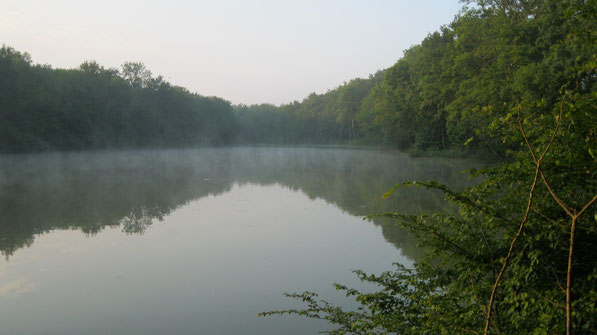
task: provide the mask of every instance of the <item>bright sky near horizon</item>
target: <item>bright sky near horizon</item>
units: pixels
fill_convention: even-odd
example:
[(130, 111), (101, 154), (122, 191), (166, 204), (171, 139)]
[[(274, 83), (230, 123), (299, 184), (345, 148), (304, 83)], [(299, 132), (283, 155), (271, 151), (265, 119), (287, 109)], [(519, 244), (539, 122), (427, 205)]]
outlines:
[(356, 77), (363, 77), (392, 65), (401, 57), (404, 50), (420, 42), (428, 34), (451, 22), (462, 6), (457, 0), (291, 0), (263, 0), (259, 1), (237, 0), (105, 0), (101, 1), (73, 0), (0, 0), (0, 43), (31, 54), (34, 63), (49, 64), (56, 68), (74, 68), (86, 60), (95, 60), (103, 66), (119, 68), (124, 61), (141, 61), (156, 75), (161, 75), (170, 82), (203, 95), (223, 97), (235, 104), (273, 103), (280, 104), (302, 99), (312, 92), (322, 93)]

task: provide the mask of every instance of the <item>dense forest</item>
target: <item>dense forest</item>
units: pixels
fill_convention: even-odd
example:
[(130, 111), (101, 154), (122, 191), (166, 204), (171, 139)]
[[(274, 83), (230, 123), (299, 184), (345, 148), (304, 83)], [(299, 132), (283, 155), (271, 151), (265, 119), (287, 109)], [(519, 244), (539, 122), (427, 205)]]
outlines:
[(184, 88), (172, 86), (160, 77), (153, 77), (142, 63), (128, 62), (123, 65), (121, 70), (107, 69), (92, 61), (81, 64), (78, 69), (63, 70), (41, 65), (32, 65), (30, 55), (5, 46), (0, 49), (0, 152), (14, 152), (75, 150), (107, 148), (162, 147), (177, 147), (199, 145), (218, 145), (231, 143), (235, 129), (234, 115), (229, 102), (219, 98), (210, 98), (191, 93)]
[[(319, 298), (315, 292), (287, 294), (305, 303), (305, 309), (266, 312), (261, 315), (296, 314), (328, 321), (336, 326), (331, 334), (597, 334), (597, 101), (597, 0), (471, 0), (454, 21), (409, 50), (364, 97), (356, 109), (345, 109), (335, 116), (344, 138), (364, 138), (412, 150), (455, 150), (470, 154), (481, 153), (488, 160), (496, 156), (492, 166), (469, 171), (482, 179), (476, 186), (457, 191), (436, 181), (414, 181), (398, 184), (383, 196), (391, 198), (396, 190), (415, 187), (440, 191), (455, 209), (412, 215), (399, 209), (376, 215), (392, 219), (415, 234), (426, 254), (411, 269), (398, 264), (395, 270), (377, 274), (354, 271), (361, 280), (377, 286), (379, 290), (363, 292), (340, 284), (334, 286), (361, 304), (358, 310), (345, 310)], [(351, 82), (326, 95), (309, 97), (304, 103), (338, 94), (355, 84)]]
[(482, 156), (496, 164), (470, 173), (483, 181), (473, 187), (457, 191), (437, 182), (408, 182), (395, 187), (420, 187), (441, 191), (454, 206), (446, 212), (418, 215), (396, 212), (382, 214), (413, 232), (427, 252), (412, 270), (403, 267), (375, 276), (356, 271), (361, 280), (380, 286), (379, 292), (363, 293), (337, 284), (363, 306), (360, 311), (345, 311), (320, 299), (312, 292), (290, 295), (307, 303), (307, 309), (266, 313), (271, 314), (293, 313), (326, 320), (338, 326), (334, 333), (377, 333), (422, 334), (448, 333), (499, 334), (597, 333), (597, 209), (597, 0), (469, 0), (453, 21), (408, 50), (394, 65), (365, 79), (355, 79), (323, 94), (312, 93), (302, 101), (281, 105), (233, 106), (224, 99), (200, 96), (155, 77), (140, 63), (125, 63), (121, 69), (107, 69), (94, 62), (85, 62), (78, 69), (63, 70), (33, 64), (29, 55), (5, 46), (0, 49), (0, 152), (20, 152), (108, 148), (171, 147), (241, 144), (378, 144), (411, 151), (443, 151)]
[[(533, 105), (534, 113), (546, 113), (559, 98), (563, 89), (578, 88), (577, 72), (589, 65), (595, 51), (590, 48), (591, 30), (581, 18), (572, 13), (571, 5), (579, 5), (589, 11), (593, 1), (482, 1), (466, 6), (452, 23), (429, 35), (418, 45), (411, 47), (393, 66), (362, 79), (354, 79), (323, 94), (312, 93), (304, 99), (279, 106), (267, 104), (234, 106), (220, 98), (202, 96), (166, 82), (161, 76), (156, 77), (140, 62), (127, 62), (119, 69), (107, 69), (93, 61), (85, 62), (75, 69), (53, 69), (47, 65), (34, 65), (29, 55), (4, 45), (0, 50), (0, 152), (14, 152), (107, 148), (174, 147), (238, 144), (339, 144), (343, 143), (384, 145), (410, 151), (443, 150), (503, 158), (513, 146), (486, 130), (496, 120), (507, 115), (518, 104)], [(503, 5), (509, 7), (501, 13), (495, 9)], [(575, 40), (571, 40), (571, 34), (584, 34)]]
[(472, 9), (464, 10), (452, 23), (429, 35), (421, 43), (408, 49), (397, 63), (364, 79), (355, 79), (323, 94), (312, 93), (302, 101), (276, 106), (268, 104), (231, 106), (230, 102), (214, 97), (204, 97), (166, 82), (161, 76), (156, 77), (140, 62), (127, 62), (119, 69), (107, 69), (93, 61), (85, 62), (75, 69), (53, 69), (47, 65), (34, 65), (28, 54), (3, 45), (0, 51), (0, 152), (15, 152), (106, 148), (173, 147), (238, 144), (315, 144), (348, 143), (385, 145), (411, 151), (434, 150), (451, 150), (469, 154), (487, 154), (501, 158), (512, 146), (485, 129), (520, 103), (534, 104), (535, 113), (545, 113), (560, 96), (562, 89), (572, 89), (581, 84), (574, 76), (593, 56), (589, 41), (570, 41), (570, 34), (584, 31), (589, 39), (591, 31), (580, 18), (570, 14), (569, 3), (577, 3), (588, 8), (593, 2), (516, 1), (501, 15), (491, 8), (497, 8), (493, 1), (479, 1)]
[[(311, 94), (300, 103), (296, 102), (278, 107), (269, 105), (239, 106), (236, 113), (251, 121), (240, 124), (248, 124), (249, 140), (260, 142), (299, 143), (305, 142), (320, 143), (351, 141), (367, 144), (381, 144), (412, 151), (429, 150), (451, 150), (472, 154), (477, 153), (503, 158), (506, 151), (513, 147), (491, 132), (485, 130), (499, 118), (508, 115), (514, 107), (522, 103), (532, 105), (535, 113), (546, 113), (560, 97), (562, 90), (576, 88), (580, 83), (576, 77), (582, 66), (590, 66), (595, 50), (590, 48), (594, 22), (587, 22), (573, 13), (571, 6), (578, 5), (583, 11), (590, 12), (593, 1), (484, 1), (480, 1), (471, 9), (465, 9), (452, 23), (429, 35), (421, 43), (408, 49), (396, 64), (365, 79), (355, 79), (323, 94)], [(578, 37), (586, 40), (571, 40), (571, 34), (583, 34)], [(261, 134), (252, 129), (262, 129)]]

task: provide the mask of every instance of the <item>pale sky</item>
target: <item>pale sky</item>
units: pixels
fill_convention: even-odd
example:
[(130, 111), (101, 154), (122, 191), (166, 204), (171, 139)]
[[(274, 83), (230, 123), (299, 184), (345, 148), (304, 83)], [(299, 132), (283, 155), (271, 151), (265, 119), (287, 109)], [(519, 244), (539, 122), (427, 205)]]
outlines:
[(323, 93), (355, 77), (363, 77), (392, 65), (401, 57), (404, 50), (420, 42), (428, 34), (451, 22), (462, 6), (457, 0), (291, 0), (264, 0), (260, 1), (238, 0), (143, 0), (105, 0), (101, 1), (71, 0), (0, 0), (0, 43), (31, 54), (34, 63), (49, 64), (56, 68), (73, 68), (87, 60), (95, 60), (103, 66), (119, 68), (124, 61), (141, 61), (156, 75), (162, 75), (170, 82), (203, 95), (221, 97), (235, 104), (273, 103), (280, 104), (302, 99), (312, 92)]

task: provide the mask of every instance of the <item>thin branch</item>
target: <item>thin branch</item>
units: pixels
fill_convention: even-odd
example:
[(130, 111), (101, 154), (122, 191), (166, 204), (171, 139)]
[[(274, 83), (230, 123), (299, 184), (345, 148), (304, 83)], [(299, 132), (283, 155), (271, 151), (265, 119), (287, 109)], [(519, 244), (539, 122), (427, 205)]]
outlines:
[(477, 331), (472, 330), (460, 327), (459, 328), (459, 329), (466, 333), (479, 334)]
[(478, 297), (473, 280), (469, 276), (469, 281), (470, 281), (473, 293), (475, 300), (481, 309), (485, 314), (486, 311), (486, 307), (482, 304), (481, 303), (479, 298)]
[(557, 307), (564, 309), (565, 307), (564, 305), (556, 302), (542, 295), (536, 290), (531, 287), (528, 287), (529, 290), (537, 296), (542, 299), (548, 302)]
[(439, 183), (431, 182), (417, 182), (417, 184), (429, 189), (434, 189), (439, 190), (451, 197), (453, 200), (472, 207), (476, 209), (481, 212), (491, 216), (495, 219), (499, 219), (509, 223), (513, 223), (513, 221), (488, 208), (479, 204), (474, 200), (468, 197), (462, 192), (455, 192), (445, 185)]
[[(486, 313), (486, 306), (482, 304), (479, 298), (473, 281), (471, 277), (469, 275), (469, 280), (471, 284), (472, 289), (475, 300), (479, 306), (483, 313)], [(492, 323), (495, 328), (498, 328), (498, 326), (495, 322), (495, 320), (492, 320)]]
[(565, 293), (565, 289), (562, 285), (557, 274), (556, 269), (552, 266), (550, 266), (551, 271), (552, 269), (552, 274), (553, 274), (556, 280), (556, 282), (559, 288), (561, 289), (562, 293)]
[(588, 202), (575, 216), (577, 218), (585, 212), (591, 205), (597, 201), (597, 193), (593, 198), (593, 199)]
[(549, 184), (544, 175), (542, 171), (540, 171), (541, 178), (548, 191), (550, 194), (554, 199), (559, 206), (565, 211), (567, 215), (573, 217), (574, 215), (570, 209), (568, 207), (555, 193)]
[(489, 327), (491, 319), (492, 306), (494, 301), (498, 286), (511, 258), (513, 249), (515, 245), (517, 240), (521, 233), (528, 218), (528, 214), (529, 214), (532, 203), (534, 192), (537, 182), (539, 171), (539, 165), (537, 165), (535, 175), (530, 189), (528, 201), (526, 210), (516, 235), (511, 241), (508, 253), (504, 261), (501, 269), (495, 282), (493, 286), (492, 291), (488, 305), (487, 311), (486, 322), (484, 333), (486, 335), (488, 334)]
[[(542, 157), (538, 160), (537, 160), (520, 121), (520, 109), (519, 111), (519, 126), (524, 139), (536, 164), (542, 180), (551, 196), (556, 202), (566, 213), (572, 220), (570, 234), (570, 239), (567, 271), (566, 296), (566, 334), (570, 335), (572, 323), (571, 316), (572, 312), (571, 301), (571, 278), (572, 262), (574, 246), (574, 241), (577, 219), (581, 215), (597, 200), (597, 194), (578, 212), (569, 208), (555, 193), (548, 182), (544, 174), (540, 169), (540, 162)], [(560, 104), (560, 108), (557, 127), (549, 142), (548, 149), (554, 139), (560, 124), (562, 112), (563, 100)]]
[(574, 238), (577, 219), (575, 215), (572, 220), (570, 235), (570, 244), (568, 258), (567, 276), (566, 293), (566, 334), (569, 335), (571, 334), (571, 311), (572, 313), (571, 304), (571, 279), (572, 261), (574, 242)]
[(389, 218), (396, 219), (403, 222), (413, 222), (417, 224), (417, 227), (423, 227), (419, 229), (422, 231), (428, 232), (435, 236), (440, 240), (454, 248), (445, 248), (455, 253), (457, 253), (456, 249), (460, 250), (462, 254), (465, 254), (468, 258), (473, 259), (476, 257), (472, 253), (464, 247), (455, 242), (452, 241), (441, 233), (434, 229), (429, 225), (426, 222), (424, 217), (419, 217), (412, 215), (402, 215), (396, 212), (392, 213), (384, 213), (374, 216), (379, 216)]
[(493, 286), (488, 305), (484, 335), (488, 334), (491, 317), (493, 302), (499, 286), (500, 282), (512, 256), (514, 247), (528, 219), (529, 213), (531, 209), (535, 188), (537, 183), (538, 177), (541, 172), (540, 168), (541, 163), (552, 144), (559, 129), (561, 120), (561, 107), (559, 118), (558, 116), (556, 127), (551, 137), (549, 142), (539, 158), (537, 158), (533, 149), (529, 142), (521, 122), (520, 113), (520, 107), (518, 110), (518, 122), (521, 133), (536, 165), (534, 177), (530, 190), (526, 209), (518, 230), (515, 236), (511, 241), (508, 253), (504, 261), (501, 269)]
[(541, 212), (536, 210), (532, 210), (533, 213), (537, 215), (538, 215), (545, 220), (550, 222), (551, 223), (555, 225), (558, 225), (558, 222), (553, 219), (550, 218), (546, 216), (542, 213)]
[(578, 213), (572, 216), (572, 221), (570, 233), (570, 241), (568, 259), (567, 273), (566, 294), (566, 331), (567, 335), (571, 335), (571, 325), (572, 321), (571, 318), (572, 311), (571, 302), (572, 299), (571, 294), (571, 283), (572, 279), (571, 275), (572, 267), (572, 261), (574, 245), (574, 240), (576, 225), (578, 219), (597, 199), (597, 195), (595, 195)]
[[(572, 212), (568, 207), (555, 193), (548, 182), (543, 172), (544, 171), (539, 170), (540, 175), (543, 182), (551, 195), (558, 204), (569, 216), (573, 216)], [(521, 121), (520, 116), (520, 108), (518, 111), (518, 122), (520, 131), (527, 146), (532, 156), (534, 162), (537, 164), (538, 160), (530, 143), (527, 136)], [(547, 148), (549, 148), (553, 142), (558, 131), (560, 126), (562, 114), (562, 106), (564, 102), (560, 103), (560, 108), (555, 131), (553, 132), (549, 142)], [(547, 150), (541, 155), (544, 156)]]

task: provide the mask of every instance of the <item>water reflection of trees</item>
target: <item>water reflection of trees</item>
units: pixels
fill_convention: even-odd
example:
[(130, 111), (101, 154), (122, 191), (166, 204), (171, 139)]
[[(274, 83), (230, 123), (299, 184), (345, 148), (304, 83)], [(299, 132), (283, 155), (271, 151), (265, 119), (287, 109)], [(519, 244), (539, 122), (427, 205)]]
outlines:
[[(20, 248), (32, 245), (35, 236), (56, 229), (77, 229), (89, 234), (94, 234), (109, 226), (120, 226), (125, 234), (142, 233), (153, 223), (189, 201), (226, 192), (236, 183), (266, 185), (277, 183), (293, 190), (304, 192), (310, 199), (321, 198), (355, 217), (392, 210), (411, 213), (432, 210), (444, 205), (440, 194), (419, 190), (405, 190), (395, 193), (390, 199), (382, 199), (381, 195), (397, 182), (416, 179), (435, 179), (461, 187), (465, 179), (460, 171), (467, 167), (468, 162), (426, 158), (412, 159), (405, 155), (384, 151), (297, 148), (230, 148), (225, 149), (80, 153), (8, 156), (0, 156), (0, 251), (7, 257)], [(415, 242), (410, 236), (387, 221), (375, 220), (374, 224), (381, 225), (384, 237), (410, 256), (417, 256)]]

